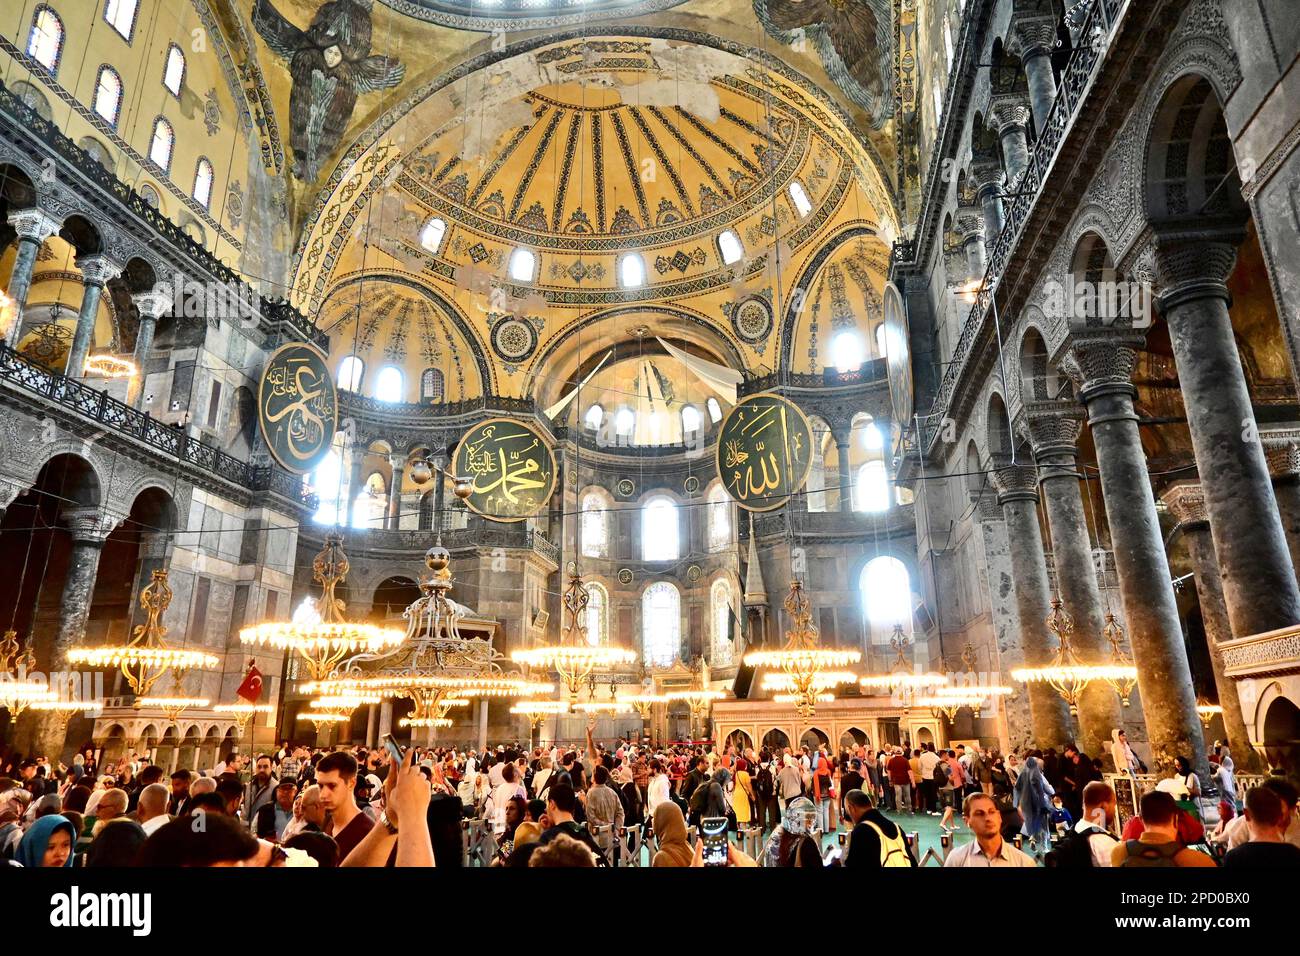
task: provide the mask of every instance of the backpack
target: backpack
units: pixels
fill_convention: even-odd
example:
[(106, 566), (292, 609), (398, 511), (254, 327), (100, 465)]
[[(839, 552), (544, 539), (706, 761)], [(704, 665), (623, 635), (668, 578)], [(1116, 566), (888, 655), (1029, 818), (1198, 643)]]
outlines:
[(900, 828), (898, 835), (892, 839), (887, 837), (879, 826), (870, 820), (863, 821), (874, 830), (880, 843), (881, 853), (880, 867), (912, 867), (913, 863), (907, 851), (905, 838)]
[(932, 772), (932, 780), (940, 787), (946, 784), (950, 770), (944, 761), (940, 760), (935, 766)]
[(761, 765), (754, 778), (753, 784), (756, 795), (763, 801), (771, 799), (775, 792), (775, 783), (770, 768)]
[(1128, 840), (1125, 844), (1128, 856), (1120, 866), (1127, 867), (1177, 867), (1174, 858), (1183, 848), (1181, 844), (1172, 841), (1167, 843), (1158, 844), (1142, 843), (1138, 840)]
[(1071, 830), (1067, 831), (1051, 850), (1044, 856), (1044, 863), (1046, 867), (1074, 869), (1094, 867), (1094, 861), (1090, 845), (1090, 839), (1093, 834), (1106, 832), (1096, 827), (1091, 827), (1082, 832)]

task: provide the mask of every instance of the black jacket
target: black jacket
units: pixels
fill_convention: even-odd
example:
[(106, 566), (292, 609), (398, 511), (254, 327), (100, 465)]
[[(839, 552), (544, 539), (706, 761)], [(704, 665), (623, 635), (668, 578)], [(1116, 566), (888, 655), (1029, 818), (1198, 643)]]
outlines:
[[(869, 821), (875, 824), (888, 839), (895, 839), (901, 835), (901, 829), (878, 810), (873, 808), (854, 826), (849, 839), (849, 849), (843, 861), (843, 866), (859, 868), (880, 868), (881, 842), (874, 829), (864, 821)], [(911, 847), (904, 844), (905, 849), (912, 866), (917, 866)]]

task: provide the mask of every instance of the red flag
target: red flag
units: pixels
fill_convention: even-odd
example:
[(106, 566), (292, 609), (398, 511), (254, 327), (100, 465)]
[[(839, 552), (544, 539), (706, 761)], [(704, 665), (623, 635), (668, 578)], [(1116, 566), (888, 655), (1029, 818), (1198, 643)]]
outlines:
[(237, 690), (237, 696), (251, 703), (257, 703), (262, 692), (263, 678), (253, 659), (249, 661), (249, 670), (245, 678)]

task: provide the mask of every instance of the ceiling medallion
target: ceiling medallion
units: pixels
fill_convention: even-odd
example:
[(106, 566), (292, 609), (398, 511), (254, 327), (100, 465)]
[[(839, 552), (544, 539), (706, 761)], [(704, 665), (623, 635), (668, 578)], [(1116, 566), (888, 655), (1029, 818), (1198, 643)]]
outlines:
[(620, 583), (626, 586), (631, 584), (634, 578), (633, 572), (627, 568), (623, 568), (618, 571), (617, 578)]
[(693, 495), (698, 492), (700, 485), (699, 480), (697, 476), (691, 475), (686, 478), (683, 485), (684, 492), (689, 495)]
[(694, 583), (699, 581), (702, 576), (702, 569), (697, 565), (691, 565), (687, 570), (687, 577), (690, 582)]
[(738, 338), (750, 345), (756, 345), (766, 342), (770, 336), (773, 328), (773, 317), (770, 305), (761, 296), (750, 296), (731, 308), (729, 315), (733, 329)]
[(491, 333), (491, 343), (494, 351), (504, 362), (520, 362), (531, 356), (538, 343), (537, 331), (529, 322), (513, 317), (503, 317), (493, 325)]
[(635, 492), (635, 483), (630, 479), (624, 478), (618, 482), (616, 488), (619, 495), (625, 497), (631, 497)]

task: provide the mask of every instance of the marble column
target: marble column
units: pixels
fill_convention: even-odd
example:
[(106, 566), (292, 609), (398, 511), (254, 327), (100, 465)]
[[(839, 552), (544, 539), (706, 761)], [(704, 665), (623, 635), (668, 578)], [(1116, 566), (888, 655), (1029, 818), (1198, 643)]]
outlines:
[[(84, 640), (103, 544), (111, 530), (97, 507), (65, 511), (61, 520), (70, 533), (71, 549), (60, 601), (59, 619), (52, 650), (47, 666), (50, 674), (71, 671), (67, 656), (69, 651)], [(53, 763), (62, 758), (67, 725), (54, 714), (41, 714), (35, 739), (38, 753), (46, 755)]]
[(961, 238), (963, 250), (965, 254), (969, 281), (978, 281), (983, 279), (986, 267), (986, 253), (984, 239), (984, 218), (972, 210), (960, 212), (954, 224), (954, 229)]
[(1026, 127), (1030, 112), (1021, 93), (997, 95), (992, 98), (988, 120), (989, 126), (996, 130), (1001, 143), (1008, 187), (1013, 190), (1017, 187), (1029, 161), (1029, 152)]
[(844, 513), (853, 512), (853, 481), (850, 466), (850, 435), (842, 431), (834, 431), (833, 436), (837, 449), (837, 457), (839, 480), (839, 512)]
[(1036, 130), (1041, 134), (1056, 97), (1056, 83), (1051, 61), (1051, 52), (1057, 40), (1055, 17), (1049, 16), (1024, 15), (1018, 11), (1013, 13), (1008, 38), (1008, 50), (1020, 57), (1027, 78), (1030, 105)]
[(976, 195), (981, 204), (983, 212), (986, 259), (990, 255), (1005, 223), (1005, 213), (1002, 199), (1003, 179), (1003, 172), (996, 159), (980, 159), (973, 162), (971, 167), (972, 177), (976, 186)]
[(92, 346), (95, 322), (104, 287), (107, 282), (121, 274), (122, 267), (102, 255), (76, 258), (76, 264), (82, 273), (83, 294), (75, 332), (64, 373), (70, 378), (79, 379), (84, 378), (84, 367)]
[[(1039, 474), (1039, 479), (1050, 532), (1057, 587), (1066, 611), (1072, 616), (1075, 626), (1070, 642), (1081, 660), (1092, 665), (1107, 662), (1111, 650), (1103, 635), (1104, 609), (1094, 560), (1092, 542), (1076, 464), (1077, 442), (1082, 429), (1082, 415), (1074, 402), (1028, 402), (1025, 407), (1025, 417)], [(1112, 730), (1123, 727), (1122, 706), (1112, 686), (1097, 680), (1086, 687), (1078, 701), (1080, 744), (1090, 757), (1100, 756), (1109, 744)]]
[[(1045, 623), (1050, 611), (1050, 591), (1041, 529), (1037, 513), (1037, 475), (1034, 466), (1022, 465), (996, 467), (992, 480), (1005, 518), (1018, 621), (1026, 666), (1044, 666), (1051, 663), (1058, 643)], [(1061, 748), (1074, 737), (1067, 703), (1046, 684), (1037, 682), (1027, 685), (1035, 746)]]
[(481, 698), (478, 702), (478, 723), (477, 742), (480, 752), (484, 752), (487, 747), (487, 735), (489, 716), (489, 701)]
[(365, 455), (365, 451), (355, 444), (351, 451), (351, 461), (349, 478), (344, 492), (346, 498), (341, 509), (345, 517), (343, 523), (347, 528), (355, 527), (357, 501), (360, 494)]
[(127, 403), (133, 407), (139, 409), (144, 395), (148, 359), (156, 329), (157, 320), (167, 313), (172, 303), (172, 297), (159, 290), (154, 290), (149, 292), (133, 295), (132, 300), (136, 306), (139, 314), (139, 322), (134, 351), (135, 376), (131, 379), (127, 394)]
[(1300, 445), (1290, 442), (1279, 445), (1270, 442), (1265, 438), (1265, 452), (1283, 529), (1294, 568), (1300, 573)]
[(391, 699), (386, 699), (379, 704), (378, 729), (378, 734), (380, 738), (392, 732), (393, 714), (393, 704)]
[(1256, 772), (1260, 769), (1258, 755), (1251, 746), (1235, 681), (1225, 675), (1223, 657), (1218, 643), (1232, 639), (1217, 561), (1212, 543), (1202, 490), (1195, 482), (1179, 482), (1168, 489), (1162, 496), (1179, 525), (1188, 545), (1219, 704), (1223, 709), (1222, 718), (1235, 764), (1241, 771)]
[(1202, 220), (1156, 224), (1155, 259), (1159, 307), (1167, 322), (1211, 531), (1224, 586), (1224, 595), (1234, 637), (1244, 637), (1300, 623), (1300, 592), (1234, 336), (1226, 282), (1235, 264), (1237, 248), (1245, 229), (1237, 222), (1212, 223)]
[(1077, 333), (1062, 364), (1086, 409), (1098, 460), (1102, 492), (1118, 574), (1120, 595), (1138, 672), (1138, 686), (1157, 773), (1171, 773), (1176, 756), (1187, 756), (1203, 775), (1209, 771), (1182, 630), (1134, 407), (1135, 387), (1130, 383), (1142, 337), (1109, 333), (1086, 335)]
[(5, 333), (5, 345), (16, 347), (20, 338), (23, 314), (30, 290), (37, 256), (45, 240), (59, 231), (62, 223), (35, 207), (11, 212), (6, 221), (17, 231), (17, 253), (6, 293), (12, 301), (13, 321)]
[(389, 460), (392, 471), (390, 486), (386, 527), (395, 530), (399, 528), (402, 511), (402, 487), (404, 479), (404, 470), (407, 462), (406, 455), (394, 454), (389, 456)]
[(371, 704), (368, 708), (368, 713), (366, 737), (366, 747), (373, 748), (378, 744), (378, 726), (379, 704)]

